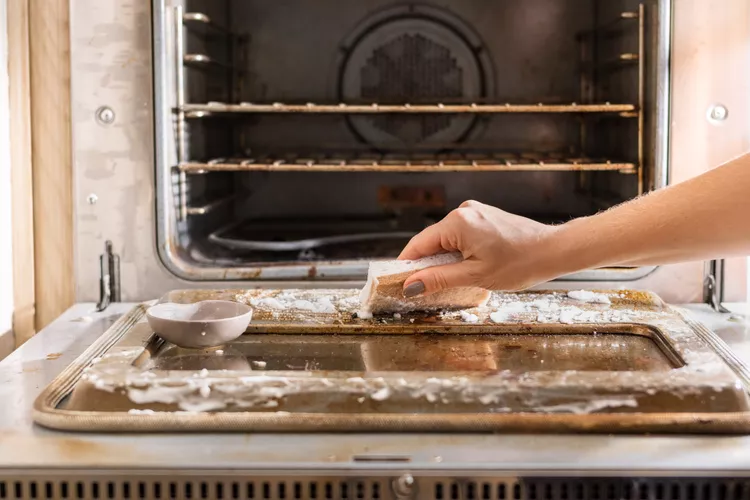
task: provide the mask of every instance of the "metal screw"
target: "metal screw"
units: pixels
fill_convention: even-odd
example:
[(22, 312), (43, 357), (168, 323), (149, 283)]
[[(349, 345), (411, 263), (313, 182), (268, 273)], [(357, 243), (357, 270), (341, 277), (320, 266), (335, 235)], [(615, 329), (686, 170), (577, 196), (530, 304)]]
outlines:
[(98, 200), (98, 196), (96, 194), (92, 193), (87, 196), (87, 200), (88, 204), (93, 205), (95, 205), (96, 204)]
[(395, 494), (397, 498), (402, 499), (406, 499), (414, 497), (414, 488), (415, 480), (411, 474), (406, 473), (394, 481), (393, 488)]
[(708, 115), (709, 120), (716, 122), (721, 122), (726, 120), (728, 116), (728, 110), (725, 106), (720, 104), (717, 104), (712, 106), (709, 110)]
[(110, 107), (106, 106), (101, 106), (96, 112), (96, 118), (100, 123), (108, 125), (113, 123), (115, 119), (115, 113)]

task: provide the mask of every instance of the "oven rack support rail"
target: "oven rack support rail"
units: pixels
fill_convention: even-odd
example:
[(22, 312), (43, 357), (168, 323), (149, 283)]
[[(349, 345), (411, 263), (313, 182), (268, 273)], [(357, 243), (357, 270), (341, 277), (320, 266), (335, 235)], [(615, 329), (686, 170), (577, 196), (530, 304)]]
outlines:
[(276, 159), (272, 158), (262, 159), (219, 158), (203, 162), (188, 161), (178, 164), (179, 173), (200, 174), (221, 171), (274, 171), (317, 172), (489, 172), (512, 171), (613, 171), (625, 174), (636, 174), (638, 170), (636, 165), (632, 163), (604, 160), (570, 159), (554, 159), (547, 161), (523, 159), (443, 160), (430, 161), (420, 160), (409, 161), (405, 160), (354, 159), (349, 160), (339, 159)]
[[(580, 48), (580, 89), (579, 102), (586, 103), (596, 102), (595, 82), (600, 74), (606, 74), (631, 68), (637, 71), (637, 103), (633, 111), (621, 112), (621, 116), (637, 119), (637, 160), (635, 166), (637, 177), (637, 191), (639, 195), (645, 193), (645, 173), (644, 169), (645, 153), (644, 137), (645, 131), (645, 83), (646, 73), (645, 60), (646, 8), (644, 3), (639, 3), (637, 10), (623, 11), (615, 18), (590, 30), (579, 32), (577, 38)], [(598, 61), (596, 46), (598, 37), (618, 37), (637, 28), (637, 48), (633, 50), (625, 50), (613, 58)], [(580, 120), (581, 151), (585, 150), (588, 133), (586, 121)], [(581, 182), (584, 181), (582, 173)]]
[(574, 102), (569, 104), (513, 104), (509, 103), (499, 104), (445, 104), (441, 103), (412, 105), (408, 103), (394, 105), (373, 103), (369, 104), (318, 104), (314, 103), (298, 104), (277, 103), (263, 104), (245, 102), (237, 104), (214, 102), (203, 104), (185, 104), (173, 110), (177, 113), (183, 112), (189, 118), (202, 118), (217, 114), (247, 113), (268, 114), (290, 114), (294, 113), (309, 114), (418, 114), (422, 113), (439, 114), (495, 114), (518, 113), (618, 113), (624, 117), (637, 117), (638, 106), (631, 104), (614, 104), (607, 102), (600, 104), (579, 104)]

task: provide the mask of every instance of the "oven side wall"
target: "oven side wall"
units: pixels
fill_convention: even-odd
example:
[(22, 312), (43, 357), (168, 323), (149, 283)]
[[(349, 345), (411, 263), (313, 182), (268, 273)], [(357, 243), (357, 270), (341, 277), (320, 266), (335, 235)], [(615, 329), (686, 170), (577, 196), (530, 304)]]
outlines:
[[(155, 252), (154, 161), (151, 32), (151, 2), (140, 0), (78, 0), (71, 5), (71, 56), (73, 143), (75, 185), (76, 237), (76, 295), (78, 301), (96, 301), (99, 296), (99, 256), (103, 253), (105, 241), (111, 240), (115, 251), (121, 258), (122, 301), (148, 299), (165, 289), (183, 286), (160, 266)], [(96, 116), (103, 107), (111, 108), (115, 120), (109, 125)]]
[[(700, 174), (750, 150), (750, 3), (745, 0), (725, 0), (718, 9), (716, 3), (702, 0), (676, 0), (674, 4), (674, 17), (672, 63), (672, 110), (671, 114), (670, 183), (678, 183)], [(729, 259), (726, 264), (725, 301), (743, 301), (747, 299), (747, 258)], [(714, 105), (724, 105), (728, 111), (727, 120), (712, 123), (707, 117)]]
[[(111, 240), (121, 259), (122, 301), (147, 300), (158, 296), (170, 289), (195, 286), (205, 288), (226, 285), (211, 282), (188, 283), (177, 278), (163, 267), (156, 252), (155, 173), (152, 46), (151, 41), (151, 2), (140, 0), (77, 0), (71, 11), (72, 104), (76, 229), (76, 294), (79, 301), (98, 300), (99, 280), (99, 258), (106, 240)], [(671, 148), (672, 164), (679, 166), (671, 171), (672, 181), (678, 181), (695, 174), (698, 166), (717, 163), (747, 149), (748, 127), (739, 125), (740, 117), (747, 116), (748, 98), (743, 90), (749, 84), (747, 54), (738, 48), (747, 42), (750, 31), (748, 9), (743, 0), (726, 0), (729, 4), (719, 12), (700, 0), (682, 0), (676, 2), (674, 39), (677, 46), (673, 55), (673, 101)], [(614, 288), (649, 288), (672, 302), (695, 302), (702, 298), (702, 264), (661, 267), (642, 280), (627, 282), (558, 282), (552, 287)], [(730, 263), (727, 301), (744, 299), (745, 276), (743, 264)], [(711, 102), (724, 102), (730, 108), (730, 119), (719, 127), (707, 124), (705, 112)], [(113, 123), (107, 124), (97, 119), (97, 111), (104, 106), (111, 108), (115, 116)], [(339, 282), (307, 282), (308, 286), (342, 286)], [(684, 144), (699, 151), (689, 153)], [(280, 284), (265, 282), (261, 286), (276, 286)], [(723, 35), (729, 33), (730, 43)]]

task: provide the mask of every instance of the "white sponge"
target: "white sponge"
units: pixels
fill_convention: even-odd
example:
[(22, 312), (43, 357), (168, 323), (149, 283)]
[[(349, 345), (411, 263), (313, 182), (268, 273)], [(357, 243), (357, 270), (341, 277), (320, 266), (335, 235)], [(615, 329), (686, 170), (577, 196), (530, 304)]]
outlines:
[(472, 287), (448, 289), (423, 297), (407, 298), (403, 296), (403, 285), (407, 278), (418, 271), (431, 267), (459, 263), (464, 259), (460, 253), (446, 253), (411, 261), (403, 260), (370, 262), (367, 282), (360, 294), (361, 311), (359, 316), (364, 318), (383, 313), (400, 313), (446, 309), (465, 309), (486, 305), (491, 293), (484, 289)]

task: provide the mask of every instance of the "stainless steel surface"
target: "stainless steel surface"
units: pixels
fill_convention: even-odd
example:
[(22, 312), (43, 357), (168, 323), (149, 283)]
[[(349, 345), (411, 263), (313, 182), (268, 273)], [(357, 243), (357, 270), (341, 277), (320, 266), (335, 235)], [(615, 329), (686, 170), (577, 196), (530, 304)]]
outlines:
[(727, 108), (724, 105), (718, 104), (712, 106), (709, 110), (708, 115), (709, 120), (717, 123), (725, 121), (728, 117), (729, 113)]
[(280, 242), (262, 241), (239, 240), (223, 237), (217, 233), (213, 233), (209, 237), (209, 239), (223, 246), (230, 248), (252, 250), (280, 252), (298, 251), (308, 250), (330, 245), (336, 245), (352, 243), (360, 243), (369, 241), (376, 242), (393, 239), (403, 241), (412, 237), (417, 233), (411, 232), (390, 232), (386, 233), (366, 233), (326, 237), (312, 238), (300, 240)]
[[(152, 314), (148, 325), (143, 322), (144, 306), (135, 307), (49, 385), (34, 404), (34, 421), (54, 429), (88, 431), (308, 431), (491, 432), (722, 433), (750, 434), (750, 408), (745, 388), (750, 388), (749, 369), (732, 356), (719, 338), (687, 320), (652, 294), (637, 292), (607, 292), (608, 304), (583, 303), (560, 293), (493, 294), (488, 307), (475, 308), (476, 323), (467, 324), (458, 312), (408, 314), (361, 319), (354, 312), (358, 309), (357, 290), (304, 291), (177, 290), (160, 299), (170, 315), (185, 311), (173, 308), (208, 300), (227, 300), (251, 305), (256, 312), (245, 336), (212, 352), (191, 353), (173, 350), (154, 338)], [(494, 309), (515, 308), (506, 318), (491, 320)], [(191, 332), (171, 331), (182, 339)]]
[[(185, 73), (184, 62), (188, 60), (185, 52), (184, 36), (182, 28), (184, 22), (183, 17), (184, 9), (182, 5), (176, 5), (172, 10), (174, 20), (173, 25), (175, 40), (173, 47), (175, 52), (174, 59), (175, 88), (174, 93), (177, 108), (175, 130), (177, 165), (187, 160), (187, 144), (185, 114), (182, 108), (185, 102)], [(177, 180), (178, 198), (179, 202), (178, 221), (184, 221), (187, 217), (188, 204), (187, 195), (187, 179), (184, 172), (180, 170)], [(168, 165), (163, 165), (164, 170), (168, 169)]]
[(646, 6), (642, 2), (638, 7), (638, 53), (634, 56), (638, 63), (638, 134), (637, 145), (638, 191), (639, 195), (643, 194), (645, 189), (644, 180), (646, 173), (645, 157), (644, 152), (645, 142), (645, 116), (646, 90), (646, 23), (645, 19), (646, 13)]
[[(301, 477), (310, 474), (325, 475), (325, 471), (348, 476), (389, 476), (394, 479), (406, 472), (423, 482), (425, 476), (447, 477), (471, 474), (489, 479), (505, 473), (506, 477), (531, 476), (597, 476), (603, 478), (619, 475), (650, 477), (668, 476), (691, 477), (712, 476), (750, 477), (750, 437), (685, 436), (527, 435), (386, 435), (284, 435), (251, 433), (242, 435), (202, 435), (188, 434), (150, 435), (78, 434), (50, 431), (33, 425), (30, 416), (31, 404), (43, 387), (109, 327), (117, 316), (131, 309), (135, 303), (113, 304), (105, 314), (94, 313), (94, 304), (78, 304), (0, 363), (0, 455), (0, 470), (18, 479), (44, 471), (49, 480), (74, 479), (82, 468), (98, 470), (101, 478), (128, 472), (134, 477), (147, 470), (149, 476), (172, 474), (179, 469), (197, 479), (204, 477), (199, 471), (220, 470), (254, 471), (270, 481), (279, 470), (292, 470)], [(711, 311), (708, 305), (692, 304), (684, 307), (725, 340), (742, 360), (750, 362), (750, 324)], [(748, 304), (730, 304), (732, 311), (750, 313)], [(52, 471), (55, 467), (64, 470), (64, 477)]]

